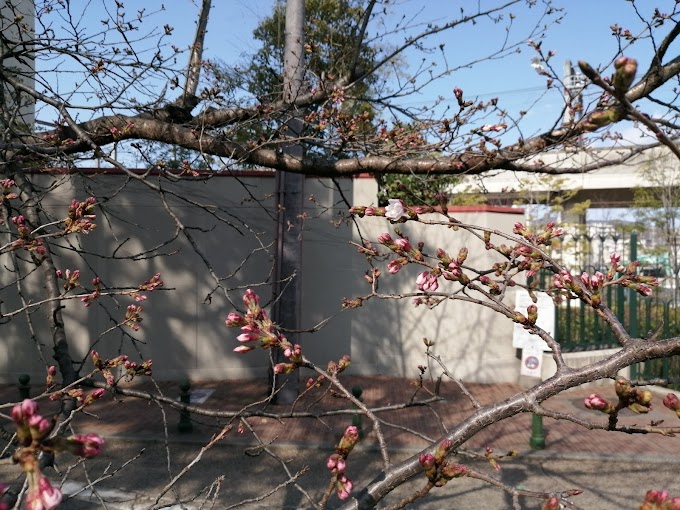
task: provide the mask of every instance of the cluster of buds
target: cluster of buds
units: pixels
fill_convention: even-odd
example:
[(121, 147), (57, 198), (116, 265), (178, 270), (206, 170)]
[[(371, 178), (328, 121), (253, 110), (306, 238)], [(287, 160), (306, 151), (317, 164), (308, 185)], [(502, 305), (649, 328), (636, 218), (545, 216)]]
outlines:
[(620, 402), (618, 407), (626, 407), (636, 413), (647, 413), (651, 408), (651, 404), (653, 396), (652, 392), (648, 390), (644, 390), (632, 386), (628, 380), (623, 377), (617, 377), (615, 380), (615, 389)]
[(619, 376), (615, 380), (615, 389), (619, 402), (615, 405), (599, 394), (592, 394), (584, 400), (584, 405), (589, 409), (600, 411), (606, 414), (613, 414), (626, 407), (637, 414), (649, 412), (652, 408), (651, 406), (653, 395), (651, 391), (633, 387), (627, 379)]
[(416, 281), (416, 285), (418, 290), (428, 292), (436, 292), (439, 286), (437, 273), (434, 271), (423, 271), (417, 276)]
[(92, 350), (90, 354), (92, 360), (95, 368), (102, 373), (108, 385), (113, 386), (117, 382), (112, 370), (117, 368), (123, 371), (126, 380), (131, 381), (135, 376), (139, 375), (152, 376), (152, 368), (153, 361), (150, 359), (140, 363), (133, 362), (129, 360), (127, 355), (120, 355), (111, 359), (102, 359), (98, 351)]
[(92, 221), (97, 217), (94, 213), (95, 197), (88, 197), (85, 201), (81, 202), (74, 199), (68, 207), (68, 214), (65, 220), (65, 233), (79, 233), (87, 234), (97, 226)]
[(265, 349), (278, 347), (283, 350), (284, 356), (288, 358), (289, 362), (276, 364), (273, 369), (275, 374), (286, 374), (291, 373), (305, 363), (300, 344), (292, 344), (279, 330), (278, 326), (269, 318), (265, 310), (261, 308), (259, 296), (252, 289), (247, 289), (243, 297), (243, 301), (247, 311), (244, 315), (232, 311), (224, 322), (229, 327), (239, 327), (242, 332), (236, 339), (242, 344), (233, 349), (236, 353), (246, 353), (255, 349), (257, 344)]
[(190, 162), (185, 159), (181, 161), (181, 165), (182, 175), (190, 175), (194, 177), (198, 177), (200, 174), (198, 171), (192, 168)]
[(104, 441), (98, 434), (73, 435), (68, 437), (60, 436), (50, 436), (57, 419), (48, 420), (38, 413), (38, 406), (34, 401), (27, 399), (13, 408), (11, 414), (17, 431), (16, 435), (20, 446), (13, 455), (13, 459), (27, 475), (28, 487), (26, 495), (26, 507), (35, 510), (50, 510), (56, 508), (61, 502), (63, 493), (57, 488), (53, 487), (49, 480), (41, 473), (38, 458), (40, 452), (52, 453), (65, 451), (84, 458), (92, 458), (101, 453)]
[(659, 285), (657, 278), (650, 276), (638, 275), (639, 261), (632, 261), (624, 267), (620, 262), (620, 255), (614, 252), (611, 256), (611, 265), (608, 273), (608, 277), (612, 274), (611, 278), (614, 278), (615, 272), (620, 274), (615, 281), (623, 286), (634, 290), (644, 296), (649, 296), (652, 292), (651, 288)]
[(464, 247), (459, 250), (457, 257), (454, 259), (449, 256), (446, 251), (440, 248), (436, 249), (436, 255), (439, 260), (439, 268), (444, 279), (451, 281), (455, 281), (459, 282), (463, 285), (467, 285), (470, 281), (468, 277), (463, 273), (462, 266), (468, 255), (468, 248)]
[(2, 197), (0, 200), (4, 203), (10, 202), (9, 200), (17, 198), (18, 194), (12, 190), (15, 186), (15, 182), (11, 179), (5, 179), (0, 180), (0, 186), (2, 189)]
[(101, 296), (102, 286), (102, 282), (99, 276), (92, 278), (92, 283), (94, 287), (92, 293), (82, 296), (80, 300), (84, 303), (85, 307), (89, 307), (93, 302)]
[(592, 394), (585, 398), (584, 403), (585, 407), (589, 409), (594, 410), (600, 411), (606, 414), (612, 414), (616, 411), (616, 407), (610, 402), (599, 394)]
[(343, 355), (340, 360), (336, 363), (335, 361), (329, 361), (327, 369), (327, 372), (332, 375), (336, 375), (344, 371), (350, 366), (351, 362), (349, 355)]
[(469, 472), (469, 468), (464, 465), (447, 461), (446, 458), (452, 447), (452, 442), (445, 438), (436, 448), (434, 454), (426, 453), (420, 455), (419, 461), (429, 481), (435, 486), (439, 487), (444, 486), (450, 479), (467, 476)]
[(131, 291), (129, 294), (138, 302), (144, 301), (148, 298), (145, 294), (141, 294), (141, 291), (145, 291), (152, 292), (157, 288), (161, 287), (165, 284), (160, 278), (160, 273), (156, 273), (153, 277), (147, 280), (143, 283), (135, 290)]
[(92, 391), (86, 394), (81, 388), (72, 388), (67, 390), (54, 392), (50, 396), (50, 400), (59, 400), (64, 397), (69, 397), (75, 399), (78, 403), (79, 406), (87, 407), (104, 396), (105, 390), (100, 388)]
[(140, 328), (140, 324), (143, 320), (141, 314), (143, 310), (142, 306), (130, 304), (126, 309), (125, 321), (122, 323), (130, 327), (135, 331), (138, 331)]
[(35, 255), (42, 258), (46, 255), (46, 250), (44, 245), (42, 239), (33, 237), (33, 234), (29, 225), (23, 215), (10, 218), (13, 224), (14, 224), (17, 230), (19, 238), (11, 244), (14, 249), (22, 248)]
[(659, 282), (655, 277), (638, 275), (639, 261), (634, 261), (624, 266), (621, 262), (621, 255), (615, 252), (610, 255), (610, 264), (606, 274), (598, 271), (593, 274), (583, 272), (579, 278), (574, 278), (568, 271), (563, 270), (553, 276), (552, 289), (554, 295), (570, 298), (577, 296), (584, 296), (583, 289), (588, 290), (591, 294), (590, 299), (592, 307), (598, 307), (602, 301), (602, 288), (611, 285), (620, 285), (634, 290), (644, 296), (649, 296), (652, 292), (652, 287), (658, 286)]
[(347, 457), (359, 440), (359, 434), (357, 426), (348, 426), (335, 449), (336, 450), (328, 459), (326, 465), (333, 475), (338, 497), (343, 500), (348, 498), (352, 489), (353, 485), (352, 481), (346, 476), (345, 470)]
[(543, 231), (539, 233), (531, 232), (525, 225), (520, 222), (516, 222), (513, 227), (513, 233), (519, 235), (528, 241), (533, 245), (539, 246), (543, 245), (550, 246), (555, 238), (558, 238), (564, 235), (564, 229), (556, 226), (555, 222), (552, 221), (547, 223)]
[(75, 288), (80, 286), (79, 278), (80, 276), (80, 271), (78, 270), (71, 271), (70, 269), (66, 269), (65, 271), (57, 270), (56, 273), (57, 278), (63, 280), (63, 289), (67, 292)]
[(671, 498), (667, 491), (650, 490), (646, 494), (643, 503), (639, 506), (638, 510), (680, 510), (680, 497)]
[(491, 295), (500, 295), (502, 291), (499, 284), (486, 275), (481, 275), (479, 278), (479, 282), (483, 285), (488, 288)]
[(156, 273), (153, 277), (147, 280), (138, 287), (138, 290), (151, 292), (158, 288), (163, 286), (164, 284), (161, 278), (161, 273)]
[(385, 217), (389, 219), (393, 222), (402, 222), (411, 219), (417, 219), (418, 215), (417, 208), (420, 213), (431, 212), (434, 210), (430, 207), (412, 208), (408, 207), (399, 199), (389, 199), (387, 207), (359, 206), (354, 206), (350, 208), (350, 213), (361, 218), (367, 216)]
[[(133, 129), (136, 125), (132, 122), (127, 122), (125, 126), (121, 130), (116, 127), (111, 127), (110, 132), (114, 139), (115, 140), (119, 140)], [(103, 69), (103, 64), (102, 63), (102, 68), (97, 70)]]

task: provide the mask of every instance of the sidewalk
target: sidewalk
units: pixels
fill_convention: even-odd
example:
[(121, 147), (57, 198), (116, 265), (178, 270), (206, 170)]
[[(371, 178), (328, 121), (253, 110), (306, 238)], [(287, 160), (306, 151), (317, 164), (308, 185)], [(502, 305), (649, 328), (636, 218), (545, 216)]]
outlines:
[[(159, 402), (108, 394), (88, 409), (89, 415), (81, 414), (73, 422), (78, 432), (96, 432), (109, 439), (135, 439), (147, 441), (169, 441), (174, 442), (205, 443), (228, 422), (228, 418), (192, 415), (193, 432), (178, 433), (179, 412)], [(658, 434), (634, 435), (597, 430), (589, 431), (569, 421), (556, 421), (545, 417), (546, 448), (541, 454), (560, 457), (582, 454), (589, 456), (608, 455), (639, 459), (643, 457), (671, 460), (678, 449), (679, 439)], [(413, 450), (425, 447), (428, 443), (425, 437), (436, 439), (472, 413), (473, 406), (452, 383), (442, 383), (440, 394), (446, 400), (423, 406), (379, 413), (386, 442), (393, 448)], [(314, 447), (331, 447), (353, 419), (346, 414), (316, 418), (281, 419), (259, 417), (248, 419), (253, 429), (263, 441), (281, 444)], [(291, 406), (266, 406), (264, 402), (267, 395), (266, 380), (193, 383), (192, 390), (213, 390), (201, 408), (222, 411), (237, 411), (255, 402), (253, 409), (264, 409), (272, 413), (291, 412)], [(427, 393), (417, 389), (413, 380), (374, 376), (356, 376), (343, 378), (349, 388), (358, 385), (363, 389), (362, 399), (368, 407), (400, 403), (427, 398)], [(476, 449), (491, 447), (501, 454), (513, 449), (521, 453), (530, 451), (531, 414), (522, 414), (492, 425), (468, 442), (464, 447)], [(601, 387), (569, 390), (545, 403), (548, 408), (604, 423), (607, 416), (585, 409), (583, 398), (594, 392), (615, 400), (613, 383)], [(315, 389), (295, 404), (294, 412), (310, 411), (315, 413), (347, 407), (345, 401), (323, 389)], [(646, 415), (636, 415), (626, 410), (622, 412), (620, 423), (644, 425), (663, 420), (665, 426), (680, 425), (680, 421), (661, 404), (661, 398), (655, 394), (654, 410)], [(520, 386), (510, 384), (476, 385), (467, 388), (483, 404), (501, 400), (520, 391)], [(174, 399), (179, 395), (179, 383), (158, 383), (157, 390), (149, 380), (135, 384), (122, 386), (143, 391), (159, 391)], [(248, 429), (239, 434), (236, 424), (223, 441), (231, 443), (255, 445), (255, 439)], [(18, 400), (17, 386), (1, 386), (0, 404)], [(367, 428), (365, 443), (377, 445), (377, 434)], [(55, 403), (41, 400), (41, 413), (56, 410)], [(368, 428), (371, 424), (364, 416), (363, 425)], [(5, 423), (5, 428), (11, 431), (11, 424)]]

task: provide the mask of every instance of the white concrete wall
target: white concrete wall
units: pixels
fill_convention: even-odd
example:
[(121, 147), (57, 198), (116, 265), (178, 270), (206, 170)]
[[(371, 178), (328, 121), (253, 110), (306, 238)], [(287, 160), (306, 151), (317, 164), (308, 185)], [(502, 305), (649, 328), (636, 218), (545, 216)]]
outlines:
[[(195, 253), (186, 237), (175, 235), (176, 227), (158, 194), (119, 175), (96, 175), (36, 178), (46, 186), (60, 183), (59, 192), (50, 194), (44, 203), (57, 217), (64, 217), (70, 198), (83, 199), (89, 192), (106, 199), (93, 234), (56, 241), (60, 268), (80, 268), (85, 285), (96, 272), (109, 287), (140, 283), (159, 271), (165, 283), (164, 290), (152, 292), (144, 305), (142, 329), (138, 332), (111, 328), (124, 317), (126, 305), (134, 302), (130, 297), (104, 298), (87, 309), (78, 300), (64, 301), (67, 330), (75, 359), (85, 359), (92, 346), (106, 355), (125, 354), (154, 359), (154, 372), (160, 379), (233, 379), (265, 376), (269, 362), (265, 354), (257, 350), (242, 356), (232, 352), (238, 331), (224, 326), (225, 316), (240, 305), (244, 288), (270, 280), (274, 252), (273, 177), (268, 173), (250, 173), (235, 177), (219, 176), (204, 182), (161, 183), (179, 221), (191, 228), (192, 239), (228, 291), (217, 289), (203, 258)], [(342, 194), (329, 179), (306, 180), (306, 194), (316, 197), (306, 205), (303, 263), (302, 326), (310, 328), (331, 317), (326, 326), (316, 333), (302, 335), (305, 354), (322, 365), (345, 354), (351, 355), (353, 372), (415, 376), (419, 364), (428, 365), (422, 337), (436, 341), (433, 350), (457, 376), (472, 382), (517, 381), (519, 363), (511, 346), (512, 322), (482, 307), (459, 302), (446, 302), (431, 310), (413, 306), (410, 301), (370, 301), (358, 310), (342, 310), (341, 299), (365, 294), (371, 291), (363, 276), (369, 265), (349, 242), (359, 240), (355, 224), (347, 214), (348, 204), (375, 204), (377, 189), (373, 178), (339, 179)], [(13, 381), (25, 371), (42, 381), (43, 375), (38, 350), (26, 328), (24, 316), (0, 325), (0, 381)], [(425, 228), (412, 222), (400, 226), (413, 242), (424, 241), (427, 252), (433, 254), (438, 246), (454, 254), (463, 246), (470, 247), (470, 259), (490, 267), (495, 256), (467, 234), (443, 227)], [(510, 231), (519, 214), (489, 210), (472, 209), (455, 213), (459, 221)], [(407, 268), (397, 275), (388, 275), (385, 261), (375, 261), (383, 271), (380, 292), (415, 292), (416, 268)], [(12, 273), (3, 270), (0, 294), (5, 311), (18, 304)], [(363, 236), (374, 241), (378, 234), (392, 228), (383, 218), (365, 218), (358, 221)], [(44, 357), (50, 362), (52, 341), (44, 325), (44, 312), (40, 309), (31, 316), (42, 325), (37, 331)], [(36, 274), (24, 286), (27, 300), (41, 298), (41, 277)], [(211, 207), (207, 212), (180, 202), (172, 193)], [(255, 287), (265, 303), (269, 296), (268, 284)], [(455, 290), (460, 286), (441, 280), (442, 290)], [(79, 263), (73, 251), (83, 253), (88, 264)], [(515, 302), (511, 293), (505, 299)]]

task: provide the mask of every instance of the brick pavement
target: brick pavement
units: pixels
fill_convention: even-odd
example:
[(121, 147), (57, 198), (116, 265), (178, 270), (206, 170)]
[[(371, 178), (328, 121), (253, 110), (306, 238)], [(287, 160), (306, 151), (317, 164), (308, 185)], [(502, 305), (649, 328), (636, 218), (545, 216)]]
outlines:
[[(168, 406), (131, 397), (109, 395), (89, 408), (89, 415), (80, 414), (74, 421), (75, 428), (83, 432), (96, 432), (108, 438), (138, 438), (146, 440), (163, 440), (166, 436), (171, 441), (205, 442), (227, 422), (226, 418), (192, 415), (194, 430), (188, 434), (180, 434), (177, 429), (179, 413)], [(672, 456), (678, 449), (680, 438), (662, 436), (657, 434), (637, 435), (586, 430), (575, 423), (544, 418), (548, 453), (558, 455), (572, 453), (642, 456)], [(446, 400), (426, 406), (379, 413), (387, 443), (395, 447), (415, 449), (427, 445), (425, 437), (436, 438), (471, 414), (473, 408), (452, 383), (442, 383), (440, 395)], [(312, 419), (298, 419), (250, 418), (252, 427), (262, 440), (316, 447), (333, 443), (351, 421), (350, 414)], [(226, 411), (237, 411), (254, 402), (261, 402), (253, 408), (274, 412), (291, 411), (290, 406), (265, 406), (266, 388), (264, 381), (224, 381), (196, 383), (192, 387), (215, 390), (201, 407)], [(492, 447), (501, 452), (512, 449), (522, 452), (528, 451), (532, 415), (522, 414), (492, 425), (469, 441), (466, 446), (470, 448)], [(417, 399), (428, 397), (422, 389), (418, 391), (412, 380), (383, 377), (357, 377), (345, 378), (348, 387), (362, 386), (364, 403), (370, 406), (408, 402), (416, 394)], [(584, 409), (583, 398), (594, 391), (614, 399), (613, 383), (598, 389), (571, 389), (545, 403), (551, 409), (605, 422), (606, 416)], [(343, 399), (316, 388), (297, 403), (293, 411), (309, 411), (317, 413), (343, 407)], [(488, 403), (505, 398), (521, 390), (520, 386), (509, 384), (470, 385), (469, 389), (480, 402)], [(622, 413), (620, 424), (648, 424), (652, 421), (665, 420), (665, 425), (674, 425), (677, 418), (664, 408), (657, 396), (655, 409), (647, 415), (635, 415), (627, 410)], [(242, 443), (254, 443), (251, 432), (247, 430), (240, 434), (234, 428), (224, 440)], [(0, 389), (0, 404), (17, 400), (17, 387), (3, 385)], [(162, 382), (156, 387), (165, 395), (175, 398), (179, 393), (178, 383)], [(129, 387), (138, 390), (154, 390), (149, 381)], [(366, 441), (378, 444), (375, 431), (367, 430)], [(47, 401), (41, 404), (43, 410), (54, 408), (55, 404)]]

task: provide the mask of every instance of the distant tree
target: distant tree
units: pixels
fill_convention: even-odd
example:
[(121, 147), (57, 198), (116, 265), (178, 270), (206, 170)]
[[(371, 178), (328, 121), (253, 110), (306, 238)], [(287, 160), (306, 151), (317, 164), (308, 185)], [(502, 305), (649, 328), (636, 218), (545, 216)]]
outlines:
[[(381, 111), (390, 112), (383, 102), (373, 100), (389, 90), (389, 79), (399, 73), (394, 67), (388, 71), (371, 72), (378, 63), (378, 48), (362, 39), (359, 29), (365, 14), (364, 2), (360, 0), (308, 0), (305, 5), (307, 17), (306, 36), (306, 90), (322, 90), (342, 76), (347, 76), (352, 68), (359, 81), (350, 94), (343, 93), (333, 97), (335, 103), (307, 109), (307, 136), (318, 138), (320, 144), (339, 139), (330, 151), (324, 150), (325, 155), (335, 159), (360, 154), (362, 145), (371, 144), (379, 128), (386, 132), (389, 124), (393, 134), (409, 131), (416, 137), (421, 136), (417, 127), (405, 125), (398, 118), (399, 112), (395, 110), (392, 123), (385, 115), (378, 124), (375, 115)], [(265, 102), (280, 100), (282, 93), (282, 75), (284, 56), (285, 2), (276, 1), (272, 15), (261, 21), (252, 36), (263, 46), (247, 59), (251, 62), (231, 76), (233, 84), (242, 79), (241, 87)], [(389, 198), (401, 198), (412, 204), (437, 205), (442, 194), (446, 194), (460, 179), (456, 176), (405, 175), (398, 176), (388, 175), (378, 176), (379, 192), (379, 203), (384, 206)], [(248, 130), (244, 137), (256, 135), (262, 139), (277, 138), (278, 124), (272, 122), (267, 130), (262, 130), (262, 124)], [(308, 150), (315, 153), (318, 149), (312, 146)]]
[(654, 246), (648, 249), (648, 254), (660, 260), (667, 259), (670, 272), (670, 279), (672, 283), (674, 300), (677, 305), (680, 294), (680, 170), (677, 158), (667, 156), (663, 156), (651, 160), (641, 167), (639, 171), (640, 175), (647, 184), (645, 187), (638, 187), (634, 189), (634, 204), (637, 222), (640, 227), (654, 237)]

